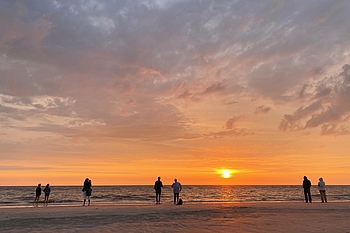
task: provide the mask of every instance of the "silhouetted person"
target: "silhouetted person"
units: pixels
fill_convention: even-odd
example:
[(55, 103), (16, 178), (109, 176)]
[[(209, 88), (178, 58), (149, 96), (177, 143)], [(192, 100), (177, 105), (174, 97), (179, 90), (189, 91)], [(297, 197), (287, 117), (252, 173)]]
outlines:
[(326, 191), (326, 186), (324, 180), (323, 182), (323, 178), (319, 178), (318, 187), (320, 193), (321, 199), (322, 204), (324, 202), (328, 203), (327, 202)]
[(40, 183), (39, 183), (36, 189), (36, 196), (34, 202), (35, 203), (37, 204), (38, 203), (42, 192), (41, 185)]
[(159, 176), (157, 181), (155, 181), (154, 187), (156, 194), (156, 204), (160, 204), (160, 201), (161, 193), (163, 185), (161, 181), (160, 182), (161, 176), (160, 178)]
[(44, 204), (45, 205), (46, 204), (47, 205), (49, 201), (49, 197), (51, 190), (50, 186), (51, 185), (47, 184), (43, 191), (45, 195)]
[(309, 200), (310, 204), (312, 201), (310, 189), (311, 187), (311, 182), (312, 181), (308, 180), (306, 176), (304, 176), (303, 185), (305, 200), (307, 204)]
[(174, 204), (177, 204), (179, 200), (179, 194), (182, 189), (182, 187), (180, 183), (176, 181), (178, 180), (175, 177), (174, 182), (171, 186), (173, 188), (174, 196)]
[(90, 206), (90, 197), (92, 193), (92, 187), (91, 189), (92, 183), (91, 185), (91, 180), (88, 179), (90, 178), (86, 178), (84, 182), (82, 192), (83, 190), (84, 195), (84, 199), (83, 206), (85, 206), (86, 200), (87, 198), (88, 200), (88, 206)]

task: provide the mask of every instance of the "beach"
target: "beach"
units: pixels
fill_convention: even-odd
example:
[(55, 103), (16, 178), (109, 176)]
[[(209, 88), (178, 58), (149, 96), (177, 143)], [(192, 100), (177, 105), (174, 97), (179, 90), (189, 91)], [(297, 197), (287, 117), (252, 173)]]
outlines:
[(103, 205), (79, 206), (64, 206), (10, 207), (0, 209), (0, 232), (119, 232), (344, 232), (350, 232), (350, 202), (318, 203), (296, 203), (280, 202), (276, 203), (261, 202), (257, 203), (238, 203), (186, 204), (179, 206), (169, 204), (151, 205)]

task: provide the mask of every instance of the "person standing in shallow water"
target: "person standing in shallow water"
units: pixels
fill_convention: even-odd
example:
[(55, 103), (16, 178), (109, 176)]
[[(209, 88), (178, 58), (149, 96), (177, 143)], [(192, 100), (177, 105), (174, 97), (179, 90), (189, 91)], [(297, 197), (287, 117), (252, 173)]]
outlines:
[(92, 193), (92, 187), (91, 189), (92, 183), (91, 185), (91, 180), (88, 179), (90, 178), (86, 178), (84, 182), (82, 192), (83, 190), (84, 195), (84, 199), (83, 206), (85, 206), (86, 200), (87, 198), (88, 200), (88, 206), (90, 206), (90, 197)]
[(179, 200), (179, 194), (182, 189), (181, 183), (177, 182), (177, 180), (175, 177), (174, 182), (171, 186), (173, 188), (174, 196), (174, 204), (177, 204)]
[(42, 191), (41, 186), (41, 184), (39, 183), (36, 189), (36, 195), (34, 203), (38, 204)]
[(50, 186), (51, 185), (47, 184), (43, 191), (44, 191), (45, 197), (44, 202), (44, 206), (46, 204), (47, 205), (49, 201), (49, 197), (51, 190)]
[(156, 204), (160, 204), (160, 201), (161, 193), (163, 185), (161, 181), (160, 182), (161, 176), (160, 178), (159, 176), (157, 181), (155, 181), (154, 187), (156, 194)]
[(320, 194), (321, 198), (321, 202), (323, 203), (326, 202), (327, 204), (326, 190), (326, 186), (324, 180), (323, 182), (323, 178), (319, 178), (318, 187)]
[(311, 181), (306, 178), (308, 177), (304, 176), (303, 185), (305, 199), (306, 203), (310, 202), (310, 203), (312, 202), (311, 193), (310, 188), (311, 190)]

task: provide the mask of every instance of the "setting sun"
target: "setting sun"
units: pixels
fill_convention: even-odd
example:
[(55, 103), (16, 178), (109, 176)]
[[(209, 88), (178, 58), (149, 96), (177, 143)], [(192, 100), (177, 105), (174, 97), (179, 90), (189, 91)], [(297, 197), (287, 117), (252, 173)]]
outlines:
[(231, 175), (232, 172), (229, 170), (223, 170), (221, 171), (222, 175), (222, 178), (228, 178), (232, 177), (232, 173)]

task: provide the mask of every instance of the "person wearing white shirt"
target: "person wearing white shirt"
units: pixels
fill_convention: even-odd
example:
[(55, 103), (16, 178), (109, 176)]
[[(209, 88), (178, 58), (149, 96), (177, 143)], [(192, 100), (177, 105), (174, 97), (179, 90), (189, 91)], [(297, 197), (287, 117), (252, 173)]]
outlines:
[(319, 178), (318, 187), (320, 194), (321, 197), (321, 201), (322, 203), (326, 202), (327, 204), (326, 190), (325, 181), (324, 183), (323, 178)]
[(175, 177), (174, 182), (171, 186), (173, 188), (174, 196), (174, 204), (177, 204), (179, 200), (179, 194), (182, 189), (182, 187), (181, 183), (177, 182), (177, 180)]

